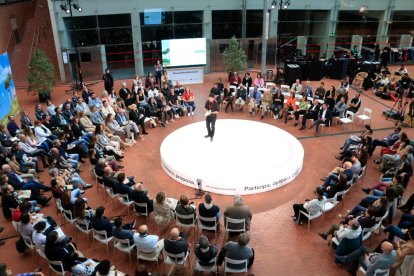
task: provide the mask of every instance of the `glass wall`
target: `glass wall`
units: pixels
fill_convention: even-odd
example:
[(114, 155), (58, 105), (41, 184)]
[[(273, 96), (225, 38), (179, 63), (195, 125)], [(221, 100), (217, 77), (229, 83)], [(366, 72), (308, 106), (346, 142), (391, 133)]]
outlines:
[(156, 60), (161, 58), (161, 40), (168, 39), (193, 38), (199, 38), (203, 37), (203, 29), (202, 25), (203, 21), (203, 11), (177, 11), (169, 12), (161, 11), (161, 24), (154, 24), (147, 19), (145, 13), (140, 13), (141, 31), (141, 36), (143, 55), (144, 70), (147, 72), (152, 70), (152, 65), (156, 63)]
[(336, 46), (348, 49), (350, 49), (350, 45), (352, 40), (352, 35), (359, 35), (363, 37), (363, 42), (365, 47), (373, 48), (376, 40), (377, 30), (378, 32), (379, 19), (382, 15), (384, 11), (368, 11), (361, 13), (358, 11), (339, 11), (339, 15), (336, 36)]
[(106, 59), (109, 67), (113, 69), (122, 68), (130, 68), (134, 67), (134, 58), (132, 40), (131, 18), (130, 14), (114, 14), (112, 15), (84, 16), (77, 16), (72, 18), (64, 17), (64, 22), (72, 41), (71, 47), (76, 44), (74, 41), (76, 38), (78, 46), (84, 46), (105, 45), (106, 55)]
[[(388, 23), (390, 24), (389, 29), (390, 36), (389, 40), (392, 47), (397, 47), (399, 46), (399, 42), (401, 35), (405, 34), (409, 34), (413, 35), (414, 33), (414, 13), (411, 11), (394, 11), (393, 13), (392, 20)], [(414, 47), (414, 43), (413, 41), (413, 45)]]
[(212, 39), (228, 39), (234, 36), (239, 39), (242, 35), (242, 10), (213, 10), (212, 13)]

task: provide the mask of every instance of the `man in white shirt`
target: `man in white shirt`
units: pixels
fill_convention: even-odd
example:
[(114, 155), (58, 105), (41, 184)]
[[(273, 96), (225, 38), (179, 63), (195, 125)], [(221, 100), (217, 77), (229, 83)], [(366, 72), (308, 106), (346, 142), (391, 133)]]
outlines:
[(26, 139), (26, 135), (22, 134), (19, 134), (19, 142), (18, 144), (20, 149), (24, 151), (29, 157), (35, 157), (39, 156), (41, 158), (42, 162), (44, 168), (48, 167), (48, 165), (46, 161), (46, 157), (50, 156), (49, 155), (44, 149), (41, 149), (35, 148), (31, 146), (25, 141)]
[(52, 134), (52, 133), (47, 127), (43, 125), (41, 121), (37, 120), (33, 123), (35, 123), (34, 133), (39, 143), (40, 144), (44, 142), (45, 141), (51, 146), (52, 141), (57, 138), (56, 136)]
[(300, 212), (301, 211), (305, 212), (311, 215), (315, 215), (318, 211), (320, 211), (323, 205), (324, 199), (323, 194), (323, 190), (319, 187), (317, 187), (316, 190), (317, 197), (316, 199), (308, 200), (307, 198), (303, 204), (294, 204), (293, 206), (294, 214), (293, 219), (294, 223), (298, 224), (302, 224), (305, 221), (307, 221), (307, 217), (303, 215), (299, 216)]
[(299, 79), (296, 79), (295, 83), (292, 84), (291, 89), (293, 91), (296, 93), (300, 93), (301, 92), (303, 88), (301, 84)]
[(347, 224), (343, 224), (341, 223), (340, 225), (334, 224), (331, 227), (328, 231), (323, 233), (319, 233), (319, 236), (323, 238), (325, 240), (327, 240), (328, 236), (332, 234), (332, 237), (336, 237), (340, 243), (344, 238), (351, 239), (359, 238), (362, 232), (362, 228), (359, 223), (357, 219), (350, 219)]
[(104, 100), (103, 102), (103, 106), (101, 110), (103, 118), (106, 119), (106, 117), (110, 114), (114, 115), (115, 117), (115, 112), (111, 106), (110, 105), (108, 101)]
[(158, 236), (156, 235), (149, 235), (148, 233), (148, 229), (147, 225), (144, 224), (139, 227), (138, 232), (133, 235), (134, 242), (138, 250), (147, 253), (155, 252), (157, 256), (158, 255), (164, 247), (164, 239), (160, 240)]

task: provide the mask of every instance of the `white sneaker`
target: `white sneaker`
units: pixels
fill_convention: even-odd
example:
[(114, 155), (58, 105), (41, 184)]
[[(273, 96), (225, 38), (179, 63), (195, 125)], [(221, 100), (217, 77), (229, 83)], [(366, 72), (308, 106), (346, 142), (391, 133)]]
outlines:
[(191, 115), (194, 116), (194, 112), (191, 112)]
[(176, 113), (175, 118), (179, 118), (179, 115), (177, 114)]
[(277, 119), (277, 116), (276, 115), (272, 116), (275, 118), (273, 119)]
[(187, 115), (190, 116), (191, 115), (189, 111)]

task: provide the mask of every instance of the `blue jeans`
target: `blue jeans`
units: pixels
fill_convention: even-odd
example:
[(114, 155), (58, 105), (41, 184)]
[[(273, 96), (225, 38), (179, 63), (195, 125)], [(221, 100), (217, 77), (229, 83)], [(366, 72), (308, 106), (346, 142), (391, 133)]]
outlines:
[(414, 227), (414, 215), (408, 214), (403, 214), (398, 225), (398, 227), (404, 229), (408, 229), (412, 227)]
[(349, 214), (354, 216), (355, 217), (365, 212), (367, 208), (363, 207), (359, 205), (356, 205), (351, 211)]
[(36, 212), (36, 213), (40, 212), (41, 208), (36, 206), (37, 205), (37, 201), (35, 200), (31, 200), (28, 202), (30, 202), (32, 206), (31, 208), (31, 212)]
[(73, 177), (71, 178), (71, 182), (74, 186), (75, 187), (77, 188), (79, 184), (83, 186), (85, 185), (85, 183), (81, 177), (80, 177), (78, 173), (73, 173)]
[(46, 189), (48, 188), (44, 185), (40, 183), (33, 180), (28, 180), (22, 187), (23, 190), (31, 190), (32, 194), (32, 196), (40, 196), (40, 189)]
[[(75, 204), (75, 202), (78, 198), (82, 198), (80, 189), (74, 189), (73, 191), (72, 189), (71, 196), (71, 203), (74, 204)], [(83, 198), (84, 201), (87, 202), (88, 202), (87, 198)]]
[(399, 227), (393, 224), (388, 227), (384, 229), (384, 232), (389, 233), (388, 236), (388, 241), (393, 241), (395, 236), (396, 236), (401, 239), (406, 240), (406, 236), (405, 235)]
[(331, 185), (331, 182), (335, 182), (333, 184), (337, 183), (339, 179), (339, 175), (334, 173), (332, 174), (330, 174), (325, 180), (324, 186), (328, 186)]
[(189, 113), (192, 112), (194, 112), (196, 108), (196, 106), (195, 102), (184, 102), (185, 107), (186, 106)]

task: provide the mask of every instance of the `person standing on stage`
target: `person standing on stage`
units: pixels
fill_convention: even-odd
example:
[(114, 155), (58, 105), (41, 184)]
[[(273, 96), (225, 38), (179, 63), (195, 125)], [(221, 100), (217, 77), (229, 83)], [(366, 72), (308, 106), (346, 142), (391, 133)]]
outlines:
[(210, 94), (208, 99), (205, 105), (206, 115), (205, 113), (206, 119), (206, 125), (208, 133), (205, 137), (206, 138), (210, 137), (210, 141), (213, 141), (213, 139), (215, 131), (215, 124), (217, 117), (218, 112), (219, 114), (219, 105), (215, 99), (215, 95), (214, 94)]

